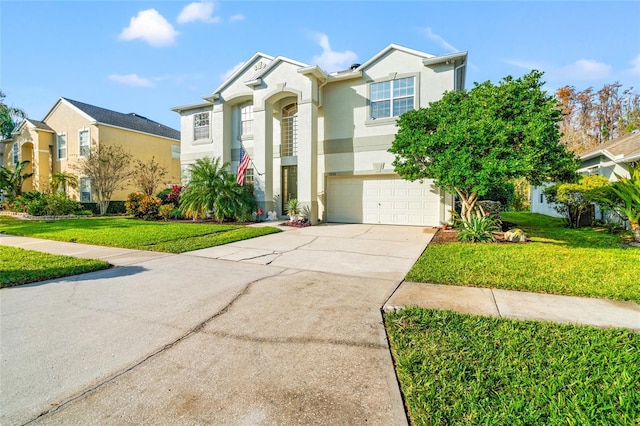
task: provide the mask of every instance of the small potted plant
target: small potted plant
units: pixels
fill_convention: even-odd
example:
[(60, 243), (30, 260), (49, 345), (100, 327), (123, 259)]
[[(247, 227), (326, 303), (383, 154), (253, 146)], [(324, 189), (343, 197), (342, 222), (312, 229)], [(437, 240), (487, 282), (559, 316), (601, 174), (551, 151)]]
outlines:
[(286, 212), (289, 216), (292, 222), (298, 219), (298, 215), (300, 214), (300, 206), (297, 199), (293, 198), (287, 202), (286, 208)]

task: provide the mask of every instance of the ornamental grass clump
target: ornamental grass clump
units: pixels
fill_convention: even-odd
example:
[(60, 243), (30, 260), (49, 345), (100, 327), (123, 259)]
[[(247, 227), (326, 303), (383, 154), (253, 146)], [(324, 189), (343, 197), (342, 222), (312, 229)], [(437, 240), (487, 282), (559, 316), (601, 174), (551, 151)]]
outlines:
[(472, 216), (470, 220), (461, 222), (459, 226), (458, 240), (465, 242), (495, 242), (496, 240), (493, 232), (498, 230), (498, 221), (493, 219), (488, 216), (478, 217), (480, 216)]

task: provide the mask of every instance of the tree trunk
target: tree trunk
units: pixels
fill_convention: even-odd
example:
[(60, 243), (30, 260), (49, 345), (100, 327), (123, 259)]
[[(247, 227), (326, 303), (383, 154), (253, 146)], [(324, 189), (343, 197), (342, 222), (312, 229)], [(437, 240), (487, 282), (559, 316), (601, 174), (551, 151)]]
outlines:
[(456, 191), (460, 198), (462, 206), (461, 211), (461, 217), (463, 221), (470, 221), (474, 215), (480, 217), (484, 216), (484, 212), (481, 206), (477, 202), (478, 198), (478, 194), (474, 192), (469, 193), (465, 191), (460, 190), (456, 188)]
[(98, 202), (101, 216), (105, 216), (107, 212), (108, 206), (110, 201), (108, 200), (102, 200)]
[(640, 243), (640, 222), (631, 222), (630, 220), (630, 223), (633, 235), (634, 241), (635, 242)]

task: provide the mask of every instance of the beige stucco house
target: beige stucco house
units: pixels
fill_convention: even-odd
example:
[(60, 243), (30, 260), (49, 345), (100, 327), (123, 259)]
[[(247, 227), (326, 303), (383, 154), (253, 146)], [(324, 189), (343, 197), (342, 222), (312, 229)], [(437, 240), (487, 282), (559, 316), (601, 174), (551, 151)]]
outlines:
[[(123, 145), (133, 158), (145, 162), (153, 159), (168, 170), (167, 180), (172, 183), (180, 183), (180, 132), (134, 113), (125, 114), (65, 98), (60, 98), (41, 121), (26, 119), (15, 128), (11, 139), (2, 141), (4, 148), (3, 162), (5, 166), (12, 167), (19, 162), (26, 160), (31, 162), (24, 171), (33, 172), (33, 177), (23, 183), (23, 191), (48, 191), (52, 174), (59, 172), (78, 173), (71, 167), (81, 158), (87, 155), (91, 146), (95, 144), (106, 145)], [(70, 189), (71, 197), (86, 203), (94, 200), (89, 179), (79, 175), (79, 189)], [(130, 186), (113, 194), (112, 200), (125, 200), (128, 194), (137, 189)]]
[(393, 170), (393, 157), (388, 151), (397, 131), (396, 118), (408, 110), (427, 106), (430, 102), (440, 99), (445, 91), (464, 88), (467, 52), (438, 56), (391, 44), (362, 64), (355, 64), (345, 71), (330, 74), (318, 67), (284, 57), (257, 53), (201, 102), (173, 108), (181, 117), (181, 164), (183, 172), (200, 157), (219, 157), (236, 171), (242, 147), (252, 158), (247, 178), (253, 181), (258, 204), (266, 211), (276, 211), (280, 217), (288, 200), (294, 198), (310, 209), (311, 221), (424, 225), (436, 226), (448, 220), (453, 198), (433, 186), (429, 180), (422, 183), (403, 181)]

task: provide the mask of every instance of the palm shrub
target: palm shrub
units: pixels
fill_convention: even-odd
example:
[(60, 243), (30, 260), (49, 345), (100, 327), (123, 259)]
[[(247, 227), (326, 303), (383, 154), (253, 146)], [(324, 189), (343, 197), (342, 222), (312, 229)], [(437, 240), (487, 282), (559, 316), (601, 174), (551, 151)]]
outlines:
[(179, 194), (180, 201), (179, 206), (181, 213), (187, 217), (197, 218), (212, 215), (220, 223), (226, 219), (241, 220), (249, 219), (256, 206), (253, 194), (253, 188), (251, 184), (238, 185), (234, 174), (229, 172), (229, 163), (224, 163), (218, 158), (210, 158), (206, 157), (195, 162), (189, 169), (188, 173), (190, 177), (189, 182)]
[(286, 205), (286, 212), (292, 219), (296, 217), (300, 214), (300, 205), (297, 199), (295, 198), (291, 198), (293, 199), (289, 199)]
[(610, 197), (605, 201), (618, 212), (621, 216), (626, 217), (630, 224), (634, 237), (634, 241), (640, 243), (640, 165), (630, 168), (630, 178), (626, 178), (616, 175), (619, 180), (613, 183), (610, 189), (616, 197)]
[(257, 206), (255, 200), (253, 193), (253, 185), (246, 183), (242, 185), (237, 184), (236, 177), (229, 173), (224, 179), (224, 184), (214, 203), (214, 216), (220, 222), (226, 219), (241, 221), (249, 220)]
[(229, 163), (224, 163), (218, 158), (213, 158), (205, 157), (197, 160), (194, 164), (190, 166), (188, 171), (189, 181), (180, 196), (180, 209), (183, 215), (197, 219), (200, 217), (206, 217), (214, 212), (216, 199), (223, 190), (225, 183), (225, 178), (229, 173), (227, 170)]
[(459, 230), (457, 238), (461, 241), (468, 242), (495, 242), (496, 240), (493, 232), (498, 230), (499, 221), (493, 219), (488, 216), (481, 217), (473, 216), (467, 221), (462, 221), (459, 226)]

